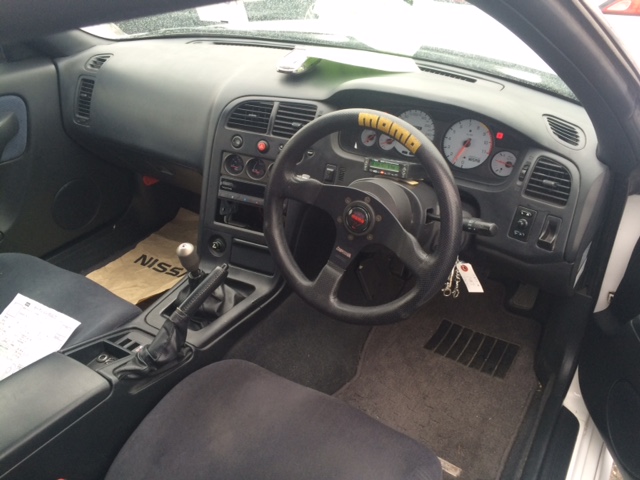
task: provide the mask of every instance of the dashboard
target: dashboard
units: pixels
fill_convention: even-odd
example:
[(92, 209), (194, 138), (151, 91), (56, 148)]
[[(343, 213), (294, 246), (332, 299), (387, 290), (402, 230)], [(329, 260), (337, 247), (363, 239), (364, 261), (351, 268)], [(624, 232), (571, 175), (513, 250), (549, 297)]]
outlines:
[[(421, 72), (389, 73), (323, 61), (302, 76), (279, 74), (274, 66), (290, 50), (261, 45), (238, 45), (186, 39), (137, 40), (94, 48), (58, 62), (65, 127), (70, 136), (108, 160), (202, 195), (200, 252), (267, 275), (275, 273), (262, 233), (262, 204), (271, 169), (284, 145), (301, 127), (325, 113), (346, 108), (376, 109), (398, 116), (425, 133), (448, 162), (459, 189), (466, 215), (497, 225), (495, 236), (467, 236), (467, 247), (521, 281), (569, 295), (578, 284), (597, 226), (609, 182), (609, 171), (596, 157), (597, 140), (589, 118), (578, 104), (519, 84), (435, 64), (420, 64)], [(299, 172), (328, 183), (344, 185), (366, 177), (386, 176), (397, 181), (430, 182), (409, 151), (392, 138), (365, 128), (353, 128), (330, 135), (310, 148), (298, 165)]]

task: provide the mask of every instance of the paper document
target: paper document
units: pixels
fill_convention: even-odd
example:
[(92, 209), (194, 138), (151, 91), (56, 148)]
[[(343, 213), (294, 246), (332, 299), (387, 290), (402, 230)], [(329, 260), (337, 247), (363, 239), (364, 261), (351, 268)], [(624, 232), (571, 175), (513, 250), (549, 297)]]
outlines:
[(0, 315), (0, 380), (5, 378), (34, 362), (60, 349), (78, 326), (80, 322), (20, 294), (19, 293)]

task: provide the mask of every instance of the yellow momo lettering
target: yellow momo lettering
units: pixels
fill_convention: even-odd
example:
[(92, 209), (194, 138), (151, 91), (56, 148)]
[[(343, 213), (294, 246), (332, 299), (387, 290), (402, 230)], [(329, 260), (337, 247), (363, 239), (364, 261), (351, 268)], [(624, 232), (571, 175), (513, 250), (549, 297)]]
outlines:
[(359, 114), (358, 122), (360, 126), (368, 128), (377, 128), (377, 125), (379, 117), (378, 115), (363, 113)]
[(394, 123), (389, 119), (374, 114), (360, 113), (358, 118), (358, 122), (360, 126), (379, 130), (391, 136), (404, 145), (413, 155), (420, 148), (421, 142), (403, 127)]

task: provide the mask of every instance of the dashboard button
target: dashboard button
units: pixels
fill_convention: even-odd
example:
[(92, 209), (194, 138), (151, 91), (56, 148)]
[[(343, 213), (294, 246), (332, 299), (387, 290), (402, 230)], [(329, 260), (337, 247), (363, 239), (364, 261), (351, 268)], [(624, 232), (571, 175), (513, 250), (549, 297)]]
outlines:
[(242, 137), (239, 135), (234, 135), (231, 140), (231, 144), (235, 149), (241, 148), (244, 142)]

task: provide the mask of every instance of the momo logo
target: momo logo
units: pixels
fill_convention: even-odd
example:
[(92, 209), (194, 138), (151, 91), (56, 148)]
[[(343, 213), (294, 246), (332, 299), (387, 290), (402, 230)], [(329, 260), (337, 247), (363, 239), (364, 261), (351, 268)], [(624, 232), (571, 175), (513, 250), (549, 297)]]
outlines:
[(160, 260), (152, 256), (148, 256), (145, 254), (143, 254), (133, 262), (138, 265), (148, 268), (156, 272), (164, 274), (175, 277), (179, 277), (184, 276), (187, 272), (184, 268), (180, 267), (173, 266), (169, 263), (158, 261)]
[(337, 252), (350, 259), (352, 256), (352, 254), (339, 246), (337, 246), (336, 249)]
[(362, 127), (374, 129), (378, 130), (392, 137), (404, 146), (413, 154), (420, 148), (421, 142), (403, 127), (395, 123), (390, 119), (375, 114), (365, 113), (364, 112), (359, 114), (358, 119), (358, 124)]

